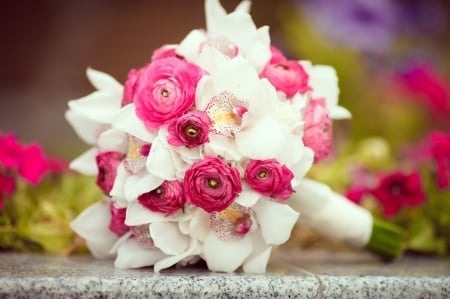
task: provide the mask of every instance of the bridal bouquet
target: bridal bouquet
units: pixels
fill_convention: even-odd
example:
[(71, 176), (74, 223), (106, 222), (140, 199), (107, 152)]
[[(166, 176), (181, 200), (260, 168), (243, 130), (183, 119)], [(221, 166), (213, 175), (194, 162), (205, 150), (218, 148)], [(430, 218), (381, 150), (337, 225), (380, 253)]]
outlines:
[(79, 136), (93, 147), (71, 163), (71, 168), (88, 175), (97, 175), (97, 184), (104, 193), (104, 198), (87, 209), (72, 222), (72, 228), (85, 239), (93, 255), (99, 258), (115, 257), (115, 267), (122, 268), (153, 266), (156, 273), (175, 264), (184, 265), (203, 259), (211, 271), (233, 272), (241, 268), (244, 272), (265, 273), (272, 247), (287, 242), (294, 226), (299, 222), (314, 228), (325, 235), (358, 247), (368, 246), (389, 256), (398, 255), (399, 232), (376, 221), (368, 212), (335, 193), (326, 185), (304, 178), (310, 167), (328, 155), (332, 144), (332, 119), (350, 118), (350, 113), (338, 104), (337, 76), (333, 68), (326, 66), (313, 66), (310, 62), (290, 60), (271, 44), (268, 26), (257, 28), (248, 12), (250, 7), (249, 1), (244, 1), (228, 15), (217, 0), (205, 0), (206, 30), (193, 30), (178, 44), (165, 46), (154, 51), (149, 64), (130, 71), (124, 87), (108, 75), (92, 69), (87, 69), (87, 77), (98, 90), (83, 98), (70, 101), (66, 117)]

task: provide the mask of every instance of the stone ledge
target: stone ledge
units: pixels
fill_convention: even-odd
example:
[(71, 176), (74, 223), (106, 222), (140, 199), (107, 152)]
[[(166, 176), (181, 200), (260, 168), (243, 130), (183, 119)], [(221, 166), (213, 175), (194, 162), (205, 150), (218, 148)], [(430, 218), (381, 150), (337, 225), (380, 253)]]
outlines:
[(275, 252), (269, 266), (268, 273), (263, 275), (213, 273), (206, 271), (204, 266), (200, 266), (166, 270), (159, 274), (154, 274), (151, 268), (132, 270), (120, 270), (114, 268), (111, 260), (97, 260), (88, 255), (81, 255), (66, 257), (32, 254), (0, 253), (0, 298), (184, 298), (188, 297), (203, 298), (383, 298), (450, 298), (450, 259), (442, 259), (419, 256), (407, 256), (388, 264), (382, 263), (367, 253), (343, 252), (307, 251), (304, 252)]

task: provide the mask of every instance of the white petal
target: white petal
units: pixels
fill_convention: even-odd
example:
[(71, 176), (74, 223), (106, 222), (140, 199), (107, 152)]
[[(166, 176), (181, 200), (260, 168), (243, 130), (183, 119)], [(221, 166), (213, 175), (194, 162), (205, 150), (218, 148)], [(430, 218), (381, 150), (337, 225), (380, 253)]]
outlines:
[(185, 251), (189, 243), (189, 236), (182, 234), (178, 228), (178, 224), (173, 222), (156, 222), (150, 224), (150, 234), (154, 242), (155, 246), (159, 248), (163, 253), (170, 255), (178, 255)]
[(336, 105), (337, 107), (339, 90), (338, 85), (338, 78), (335, 69), (330, 66), (320, 65), (316, 65), (311, 68), (310, 77), (309, 83), (312, 88), (312, 98), (318, 98), (322, 97), (326, 99), (327, 106), (331, 111)]
[(165, 216), (165, 214), (161, 213), (153, 212), (144, 207), (136, 201), (137, 202), (130, 203), (126, 211), (126, 215), (125, 224), (131, 226), (135, 226), (150, 223), (164, 221), (181, 221), (189, 217), (189, 215), (183, 215), (181, 211), (169, 216)]
[(87, 118), (80, 114), (70, 110), (65, 112), (65, 118), (75, 131), (76, 134), (85, 142), (92, 145), (96, 144), (97, 139), (101, 132), (102, 132), (110, 127), (109, 125)]
[(125, 138), (125, 134), (121, 131), (117, 129), (111, 128), (101, 133), (98, 139), (97, 144), (99, 151), (113, 151), (125, 153), (127, 149), (128, 145), (127, 144), (127, 139)]
[[(312, 167), (314, 159), (314, 153), (310, 148), (306, 147), (305, 146), (301, 154), (301, 160), (296, 164), (290, 167), (291, 170), (294, 174), (294, 181), (298, 181), (303, 178), (310, 169)], [(295, 187), (294, 185), (293, 183), (293, 187)]]
[(218, 20), (222, 20), (225, 15), (226, 17), (226, 12), (224, 8), (220, 4), (219, 0), (208, 0), (206, 1), (205, 2), (205, 9), (206, 27), (209, 33), (210, 32), (214, 32), (217, 26), (216, 24)]
[(346, 119), (351, 118), (351, 113), (345, 108), (341, 106), (336, 106), (330, 110), (330, 118), (335, 119)]
[(86, 74), (89, 80), (96, 89), (101, 90), (115, 90), (121, 92), (123, 89), (123, 87), (118, 81), (108, 74), (103, 72), (98, 71), (89, 67), (90, 68), (87, 68)]
[(197, 208), (190, 222), (190, 229), (189, 229), (191, 237), (202, 241), (204, 241), (207, 235), (210, 231), (209, 218), (209, 214), (202, 209), (201, 208)]
[(271, 57), (270, 45), (269, 26), (263, 26), (257, 30), (254, 41), (253, 42), (246, 51), (246, 57), (249, 61), (255, 68), (258, 73), (262, 71), (267, 63)]
[(131, 230), (129, 230), (116, 241), (110, 251), (110, 253), (116, 255), (119, 247), (123, 245), (122, 244), (126, 242), (129, 238), (133, 236), (133, 234)]
[(241, 154), (236, 146), (236, 143), (231, 138), (222, 136), (212, 135), (210, 137), (210, 142), (205, 145), (205, 153), (210, 154), (217, 155), (222, 157), (226, 160), (231, 160), (238, 161), (242, 158), (242, 154)]
[(70, 223), (70, 227), (79, 235), (87, 241), (87, 245), (93, 256), (97, 258), (104, 258), (111, 257), (110, 251), (114, 244), (119, 238), (112, 232), (108, 228), (111, 218), (108, 202), (102, 200), (92, 205), (86, 209), (74, 220)]
[(286, 141), (287, 135), (284, 129), (279, 122), (266, 116), (265, 118), (255, 121), (250, 127), (236, 135), (236, 141), (239, 151), (245, 156), (251, 159), (264, 160), (264, 159), (277, 158), (283, 149)]
[(177, 48), (176, 51), (177, 54), (182, 56), (187, 60), (193, 62), (195, 61), (198, 55), (200, 46), (206, 39), (206, 35), (204, 31), (202, 30), (192, 30), (181, 42)]
[(299, 213), (294, 210), (289, 206), (285, 204), (275, 202), (271, 200), (261, 199), (253, 208), (264, 239), (267, 244), (276, 245), (283, 244), (289, 239), (291, 232), (299, 217)]
[(218, 50), (217, 49), (213, 47), (207, 46), (208, 47), (204, 47), (202, 51), (196, 60), (196, 64), (209, 73), (212, 74), (218, 71), (222, 67), (223, 67), (228, 60), (228, 58)]
[(152, 142), (156, 138), (156, 134), (153, 132), (149, 132), (145, 127), (142, 121), (136, 116), (135, 109), (135, 104), (131, 104), (124, 106), (112, 121), (111, 124), (113, 127), (121, 130), (133, 136), (146, 142)]
[(176, 179), (176, 171), (169, 148), (162, 142), (159, 136), (154, 141), (151, 148), (148, 159), (146, 164), (148, 172), (154, 175), (162, 178), (168, 180), (172, 180)]
[(125, 193), (125, 185), (127, 178), (128, 180), (129, 175), (125, 168), (124, 162), (120, 162), (118, 166), (116, 171), (116, 175), (113, 186), (110, 192), (110, 196), (116, 198), (120, 198), (122, 199), (126, 198)]
[(248, 190), (243, 190), (236, 199), (235, 202), (242, 206), (247, 207), (251, 207), (256, 204), (256, 202), (262, 197), (259, 193), (252, 191), (254, 190), (246, 189)]
[(155, 249), (146, 249), (139, 245), (135, 238), (130, 238), (119, 247), (117, 252), (117, 256), (115, 261), (114, 266), (119, 269), (126, 269), (137, 268), (154, 265), (158, 261), (166, 257), (166, 255), (159, 250)]
[(247, 236), (240, 240), (227, 240), (225, 241), (218, 238), (214, 232), (210, 232), (205, 240), (203, 248), (203, 256), (208, 266), (209, 270), (214, 271), (227, 272), (229, 273), (235, 271), (246, 259), (250, 254), (252, 250), (252, 246), (251, 239)]
[(269, 260), (271, 252), (272, 246), (268, 246), (265, 242), (260, 233), (254, 233), (249, 236), (252, 238), (253, 249), (254, 248), (252, 253), (243, 264), (243, 269), (245, 273), (265, 273), (266, 271), (267, 264)]
[(87, 175), (97, 175), (98, 173), (98, 168), (96, 162), (96, 156), (98, 152), (96, 148), (91, 148), (80, 156), (75, 159), (70, 163), (69, 168), (73, 170), (81, 173)]
[(73, 111), (91, 120), (96, 121), (100, 123), (110, 123), (112, 119), (113, 119), (120, 110), (121, 100), (121, 93), (111, 92), (96, 91), (80, 99), (72, 100), (68, 102), (69, 108)]
[(126, 182), (124, 187), (125, 197), (129, 202), (136, 199), (142, 194), (149, 192), (153, 190), (159, 186), (165, 181), (161, 178), (148, 173), (145, 168), (137, 174), (129, 176)]
[(186, 251), (178, 255), (172, 256), (162, 259), (155, 264), (154, 266), (154, 270), (157, 274), (158, 273), (163, 269), (170, 267), (175, 264), (188, 257), (191, 256), (197, 255), (201, 253), (201, 247), (195, 239), (191, 239), (189, 246)]

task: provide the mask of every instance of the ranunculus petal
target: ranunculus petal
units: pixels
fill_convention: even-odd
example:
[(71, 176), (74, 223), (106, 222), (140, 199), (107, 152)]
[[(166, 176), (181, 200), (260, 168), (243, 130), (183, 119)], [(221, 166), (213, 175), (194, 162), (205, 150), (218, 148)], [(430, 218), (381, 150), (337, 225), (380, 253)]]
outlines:
[(117, 252), (117, 256), (114, 263), (114, 266), (119, 269), (124, 269), (137, 268), (154, 265), (158, 261), (168, 256), (156, 249), (146, 249), (139, 245), (135, 238), (131, 238), (126, 241), (118, 248)]
[(285, 243), (289, 239), (291, 232), (299, 217), (299, 213), (292, 209), (290, 206), (265, 199), (261, 199), (253, 208), (259, 225), (261, 229), (262, 235), (267, 244), (273, 245), (277, 245)]
[(251, 239), (248, 237), (238, 240), (227, 240), (225, 241), (218, 238), (214, 232), (210, 232), (206, 238), (204, 243), (203, 252), (204, 258), (210, 270), (230, 273), (236, 270), (245, 260), (250, 254), (252, 250), (252, 246)]
[(155, 246), (159, 248), (163, 253), (171, 255), (178, 255), (185, 251), (189, 243), (189, 236), (182, 234), (178, 228), (178, 224), (173, 222), (156, 222), (150, 224), (150, 234), (154, 242)]
[(98, 171), (97, 165), (96, 162), (96, 156), (98, 152), (96, 148), (91, 148), (80, 156), (75, 159), (70, 163), (69, 168), (76, 171), (86, 175), (97, 175)]
[(274, 119), (267, 117), (256, 121), (249, 127), (242, 131), (235, 137), (238, 148), (241, 153), (251, 159), (262, 160), (278, 157), (283, 149), (286, 141), (286, 132), (281, 126), (279, 122)]
[(100, 201), (95, 203), (86, 209), (74, 220), (70, 223), (70, 227), (79, 235), (87, 241), (87, 245), (93, 255), (97, 258), (104, 258), (111, 257), (110, 251), (114, 244), (119, 239), (114, 233), (110, 231), (108, 227), (111, 217), (109, 205), (106, 201)]
[(163, 269), (170, 267), (175, 264), (188, 257), (191, 256), (197, 255), (201, 253), (201, 247), (197, 240), (191, 238), (190, 242), (189, 247), (182, 253), (178, 255), (172, 256), (162, 259), (156, 263), (155, 262), (154, 268), (154, 272), (158, 273)]
[(153, 141), (147, 162), (147, 169), (150, 173), (154, 175), (162, 178), (166, 180), (176, 180), (176, 172), (169, 147), (161, 141), (161, 137), (159, 137)]
[(156, 138), (156, 134), (147, 130), (143, 122), (136, 116), (135, 109), (135, 104), (131, 104), (124, 106), (121, 110), (112, 121), (111, 124), (113, 127), (121, 130), (125, 132), (146, 142), (152, 142)]

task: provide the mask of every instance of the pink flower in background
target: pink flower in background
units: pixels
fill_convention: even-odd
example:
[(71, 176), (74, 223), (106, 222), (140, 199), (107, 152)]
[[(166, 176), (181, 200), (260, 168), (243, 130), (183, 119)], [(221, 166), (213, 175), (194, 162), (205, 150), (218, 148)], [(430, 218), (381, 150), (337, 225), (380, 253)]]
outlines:
[(288, 98), (293, 97), (297, 92), (302, 94), (311, 89), (308, 84), (309, 76), (298, 61), (286, 59), (279, 50), (272, 46), (271, 49), (272, 53), (272, 57), (263, 70), (260, 75), (261, 78), (267, 78), (277, 90), (285, 93)]
[(111, 152), (105, 152), (99, 153), (96, 157), (96, 161), (98, 168), (98, 174), (96, 182), (97, 184), (105, 194), (109, 196), (113, 186), (116, 177), (117, 171), (117, 167), (124, 157), (122, 153), (118, 152), (114, 152), (110, 151)]
[(440, 74), (438, 72), (432, 65), (423, 63), (409, 65), (409, 68), (398, 75), (398, 81), (402, 87), (406, 90), (406, 92), (423, 100), (427, 107), (436, 115), (448, 117), (450, 110), (450, 81)]
[(130, 230), (130, 228), (125, 224), (126, 212), (126, 208), (117, 208), (114, 204), (113, 202), (110, 203), (110, 207), (111, 219), (108, 228), (119, 237), (120, 237)]
[(128, 74), (128, 76), (126, 81), (124, 85), (124, 91), (122, 100), (121, 105), (124, 106), (133, 103), (133, 99), (136, 89), (138, 79), (141, 72), (141, 70), (131, 69)]
[(209, 156), (195, 163), (186, 171), (184, 179), (184, 188), (187, 201), (188, 202), (201, 208), (208, 212), (221, 211), (228, 207), (242, 190), (242, 188), (239, 171), (237, 169), (230, 166), (220, 158)]
[(180, 181), (164, 181), (162, 185), (155, 189), (149, 192), (143, 194), (138, 197), (138, 201), (141, 205), (150, 210), (154, 212), (158, 212), (165, 213), (167, 216), (173, 214), (184, 207), (185, 199), (183, 187), (183, 183)]
[(194, 106), (196, 87), (198, 82), (204, 73), (198, 66), (174, 57), (167, 58), (156, 60), (144, 68), (138, 79), (134, 96), (134, 102), (136, 105), (136, 114), (144, 123), (148, 130), (155, 130), (163, 125), (167, 124), (189, 111)]
[(417, 206), (421, 204), (425, 201), (425, 194), (422, 185), (421, 178), (417, 172), (414, 172), (410, 174), (405, 174), (399, 171), (380, 177), (377, 186), (369, 191), (380, 203), (383, 208), (383, 212), (385, 216), (392, 216), (398, 213), (403, 206)]
[(276, 159), (269, 159), (267, 160), (250, 160), (245, 171), (245, 180), (253, 190), (265, 196), (280, 200), (286, 200), (292, 195), (293, 191), (291, 181), (294, 177), (294, 175), (289, 168), (284, 165), (281, 165)]
[(430, 147), (430, 151), (433, 158), (436, 164), (438, 173), (437, 178), (438, 182), (437, 182), (439, 189), (445, 189), (449, 187), (450, 160), (450, 135), (438, 132), (432, 132), (429, 136)]
[(42, 178), (49, 170), (49, 165), (48, 160), (42, 149), (39, 145), (33, 144), (28, 147), (24, 150), (21, 162), (18, 169), (19, 174), (28, 182), (35, 185), (40, 182)]
[(350, 189), (346, 192), (345, 197), (351, 201), (357, 204), (360, 204), (364, 195), (369, 191), (369, 189), (364, 187), (355, 187)]
[(151, 61), (153, 61), (165, 58), (172, 57), (178, 57), (176, 51), (176, 47), (174, 46), (164, 46), (154, 50), (154, 51), (151, 58)]
[(209, 141), (209, 130), (212, 124), (211, 120), (206, 112), (196, 110), (182, 116), (175, 121), (170, 124), (168, 128), (168, 135), (167, 139), (169, 144), (176, 146), (184, 145), (190, 148), (203, 144)]
[(15, 190), (16, 184), (15, 178), (4, 174), (0, 172), (0, 211), (2, 210), (4, 203), (4, 196), (11, 196)]
[(322, 98), (309, 101), (303, 112), (305, 127), (303, 141), (305, 145), (313, 150), (315, 155), (314, 158), (314, 162), (316, 163), (325, 157), (328, 156), (332, 148), (332, 124), (326, 104), (325, 99)]
[(12, 133), (9, 133), (4, 135), (0, 135), (0, 164), (4, 166), (5, 168), (9, 169), (17, 167), (21, 162), (23, 154), (24, 148), (22, 144), (18, 142), (16, 138)]

